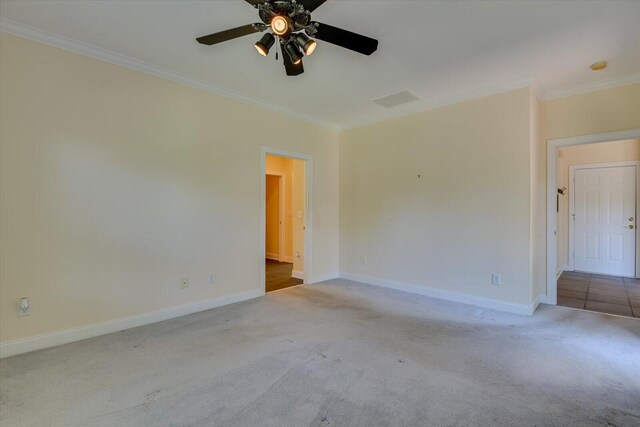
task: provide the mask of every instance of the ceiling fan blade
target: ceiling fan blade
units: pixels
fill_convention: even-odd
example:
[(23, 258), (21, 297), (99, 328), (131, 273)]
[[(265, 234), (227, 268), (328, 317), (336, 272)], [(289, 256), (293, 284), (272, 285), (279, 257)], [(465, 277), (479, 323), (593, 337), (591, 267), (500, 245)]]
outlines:
[(378, 46), (378, 41), (374, 39), (346, 30), (335, 27), (325, 24), (314, 22), (311, 24), (317, 24), (317, 32), (312, 37), (358, 52), (365, 55), (370, 55), (376, 51)]
[(283, 49), (282, 54), (287, 76), (297, 76), (304, 73), (304, 69), (302, 59), (298, 64), (294, 64), (288, 54)]
[(244, 36), (255, 33), (261, 31), (260, 28), (261, 24), (250, 24), (243, 26), (239, 27), (216, 33), (200, 37), (196, 39), (199, 43), (206, 45), (212, 45)]
[(312, 12), (327, 1), (328, 0), (297, 0), (297, 3), (303, 5), (308, 12)]

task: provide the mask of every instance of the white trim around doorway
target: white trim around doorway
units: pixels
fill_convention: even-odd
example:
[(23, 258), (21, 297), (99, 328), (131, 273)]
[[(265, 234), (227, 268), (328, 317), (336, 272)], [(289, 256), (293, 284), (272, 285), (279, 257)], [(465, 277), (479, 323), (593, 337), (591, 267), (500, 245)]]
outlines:
[(640, 139), (640, 128), (622, 131), (555, 139), (551, 139), (547, 141), (547, 240), (546, 244), (547, 262), (546, 287), (546, 295), (541, 296), (540, 302), (555, 305), (557, 304), (557, 277), (558, 273), (557, 258), (557, 218), (556, 205), (557, 183), (557, 150), (562, 147), (578, 145), (634, 139)]

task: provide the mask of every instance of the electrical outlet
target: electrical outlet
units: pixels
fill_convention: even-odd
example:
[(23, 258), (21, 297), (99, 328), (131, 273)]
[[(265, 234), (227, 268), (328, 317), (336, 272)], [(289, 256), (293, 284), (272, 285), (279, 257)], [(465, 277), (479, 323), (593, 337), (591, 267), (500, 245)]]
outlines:
[(215, 277), (214, 273), (209, 273), (208, 278), (208, 283), (210, 284), (214, 284), (215, 282)]
[(180, 288), (183, 289), (187, 289), (189, 286), (189, 279), (187, 278), (181, 278), (180, 283)]
[(491, 277), (491, 284), (496, 286), (500, 286), (501, 284), (501, 275), (497, 274), (492, 274)]
[(20, 301), (18, 305), (17, 312), (18, 317), (27, 316), (31, 314), (31, 307), (30, 303), (28, 299), (23, 297)]
[(366, 256), (363, 256), (361, 259), (361, 264), (364, 266), (366, 266), (368, 262), (368, 260)]

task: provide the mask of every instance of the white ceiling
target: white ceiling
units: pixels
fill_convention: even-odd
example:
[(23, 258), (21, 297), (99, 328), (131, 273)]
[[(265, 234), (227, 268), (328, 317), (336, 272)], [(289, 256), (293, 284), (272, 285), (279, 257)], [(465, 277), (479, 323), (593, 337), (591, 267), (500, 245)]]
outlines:
[[(449, 100), (469, 98), (523, 85), (534, 78), (543, 95), (551, 96), (573, 87), (589, 87), (603, 81), (640, 81), (640, 1), (422, 1), (330, 0), (313, 13), (313, 19), (379, 39), (379, 50), (369, 58), (321, 41), (314, 55), (305, 59), (305, 74), (298, 77), (286, 77), (281, 61), (258, 56), (253, 47), (257, 34), (210, 47), (196, 44), (195, 37), (258, 21), (256, 10), (242, 0), (102, 0), (1, 0), (0, 9), (3, 30), (49, 41), (62, 37), (68, 47), (77, 41), (136, 60), (139, 68), (160, 70), (166, 74), (229, 94), (338, 127), (347, 127), (445, 103)], [(408, 88), (422, 97), (422, 101), (386, 110), (370, 100)], [(600, 60), (609, 60), (610, 68), (598, 73), (589, 70), (588, 65)]]

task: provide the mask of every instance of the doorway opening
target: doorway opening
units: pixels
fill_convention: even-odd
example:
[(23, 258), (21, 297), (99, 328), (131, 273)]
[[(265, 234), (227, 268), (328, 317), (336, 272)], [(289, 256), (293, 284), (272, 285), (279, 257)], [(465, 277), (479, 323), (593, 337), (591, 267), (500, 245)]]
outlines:
[(263, 239), (261, 243), (264, 248), (263, 264), (265, 292), (272, 292), (308, 283), (310, 260), (308, 252), (310, 235), (307, 225), (310, 217), (309, 200), (309, 178), (310, 158), (298, 154), (264, 148), (263, 153)]
[(640, 318), (640, 243), (637, 232), (638, 221), (637, 216), (640, 203), (640, 130), (604, 135), (598, 135), (549, 141), (548, 154), (548, 182), (547, 303), (598, 312)]

